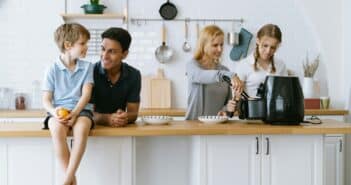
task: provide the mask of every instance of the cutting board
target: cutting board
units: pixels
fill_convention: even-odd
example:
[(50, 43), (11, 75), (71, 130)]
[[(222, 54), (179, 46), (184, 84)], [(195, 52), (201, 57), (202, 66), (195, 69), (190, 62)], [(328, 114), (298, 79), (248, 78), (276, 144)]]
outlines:
[(163, 69), (158, 69), (157, 71), (157, 75), (155, 76), (143, 76), (142, 79), (141, 101), (141, 107), (144, 108), (171, 108), (171, 81), (165, 78), (164, 74)]

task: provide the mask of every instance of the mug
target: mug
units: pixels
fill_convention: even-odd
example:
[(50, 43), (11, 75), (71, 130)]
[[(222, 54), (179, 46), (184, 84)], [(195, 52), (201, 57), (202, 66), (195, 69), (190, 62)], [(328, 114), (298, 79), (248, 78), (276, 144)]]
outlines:
[(329, 107), (330, 102), (330, 98), (328, 97), (320, 97), (320, 101), (321, 109), (328, 109)]

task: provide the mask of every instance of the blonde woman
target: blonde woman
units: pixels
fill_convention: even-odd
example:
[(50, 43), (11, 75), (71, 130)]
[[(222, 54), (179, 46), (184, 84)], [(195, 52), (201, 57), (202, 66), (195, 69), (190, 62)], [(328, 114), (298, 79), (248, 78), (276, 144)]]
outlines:
[(220, 62), (223, 50), (224, 38), (224, 32), (218, 27), (214, 25), (203, 27), (199, 37), (194, 57), (186, 66), (186, 73), (188, 81), (188, 105), (186, 115), (186, 120), (194, 120), (203, 115), (215, 115), (217, 114), (226, 115), (226, 111), (233, 112), (235, 108), (235, 101), (231, 100), (232, 95), (230, 86), (225, 82), (223, 80), (223, 76), (227, 76), (231, 79), (233, 86), (233, 90), (240, 91), (241, 86), (241, 82), (238, 77), (236, 77), (235, 73), (229, 71), (227, 67), (223, 66)]
[(280, 29), (277, 25), (271, 24), (267, 24), (260, 28), (257, 34), (256, 45), (255, 51), (249, 56), (241, 62), (237, 69), (237, 74), (244, 84), (244, 89), (250, 97), (255, 97), (260, 83), (263, 83), (267, 75), (276, 75), (287, 76), (288, 74), (286, 67), (282, 60), (278, 59), (274, 56), (282, 41), (282, 33)]

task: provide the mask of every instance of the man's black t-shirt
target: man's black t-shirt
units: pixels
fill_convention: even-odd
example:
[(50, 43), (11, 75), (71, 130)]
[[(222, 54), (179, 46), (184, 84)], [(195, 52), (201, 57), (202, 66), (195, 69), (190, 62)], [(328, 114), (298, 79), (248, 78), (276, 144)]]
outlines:
[(97, 62), (94, 66), (94, 85), (91, 103), (95, 104), (95, 112), (102, 113), (114, 113), (119, 109), (126, 110), (127, 103), (136, 103), (140, 102), (141, 79), (141, 75), (139, 71), (133, 67), (123, 62), (121, 68), (121, 73), (120, 77), (116, 83), (112, 84), (108, 78), (106, 72), (102, 67), (101, 62)]

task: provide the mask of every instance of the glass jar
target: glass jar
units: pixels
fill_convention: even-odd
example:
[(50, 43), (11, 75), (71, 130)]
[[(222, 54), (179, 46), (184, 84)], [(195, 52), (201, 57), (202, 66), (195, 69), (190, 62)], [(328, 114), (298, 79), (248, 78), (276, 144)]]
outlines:
[(26, 108), (26, 97), (24, 93), (16, 93), (15, 96), (15, 106), (16, 110), (25, 110)]
[(12, 89), (4, 87), (0, 87), (0, 109), (10, 109), (11, 102), (12, 96)]
[(36, 80), (34, 82), (33, 80), (32, 87), (32, 91), (30, 101), (31, 99), (31, 109), (41, 109), (42, 107), (41, 96), (40, 81)]

